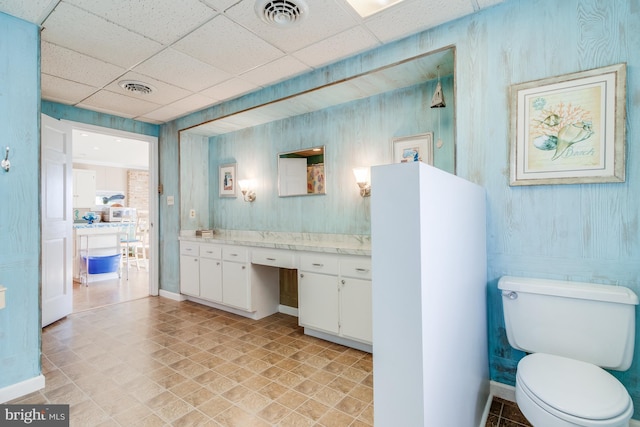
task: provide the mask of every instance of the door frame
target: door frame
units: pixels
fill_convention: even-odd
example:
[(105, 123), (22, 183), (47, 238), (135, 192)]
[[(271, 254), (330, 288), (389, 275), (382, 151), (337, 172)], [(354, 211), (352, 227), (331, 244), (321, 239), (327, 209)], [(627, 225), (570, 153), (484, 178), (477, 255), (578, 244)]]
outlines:
[[(61, 119), (62, 122), (68, 123), (72, 130), (93, 132), (120, 138), (133, 139), (149, 143), (149, 219), (150, 223), (149, 238), (149, 257), (148, 261), (149, 273), (149, 295), (158, 296), (159, 292), (159, 206), (158, 184), (159, 182), (158, 143), (158, 137), (141, 134), (115, 129)], [(73, 136), (70, 137), (72, 142)]]

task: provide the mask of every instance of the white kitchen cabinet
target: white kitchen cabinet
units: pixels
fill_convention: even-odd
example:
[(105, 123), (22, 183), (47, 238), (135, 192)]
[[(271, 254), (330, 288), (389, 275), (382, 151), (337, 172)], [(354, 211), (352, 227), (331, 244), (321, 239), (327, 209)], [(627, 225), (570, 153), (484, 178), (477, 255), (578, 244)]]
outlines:
[(96, 174), (94, 170), (73, 169), (73, 208), (84, 208), (91, 209), (95, 206), (96, 190)]
[(368, 344), (372, 344), (371, 270), (371, 262), (369, 257), (359, 256), (333, 256), (308, 254), (300, 256), (299, 305), (299, 324), (307, 328)]
[(200, 294), (200, 268), (199, 245), (194, 243), (181, 243), (180, 248), (180, 292), (184, 294), (198, 297)]
[(222, 271), (221, 247), (213, 245), (200, 244), (200, 264), (199, 268), (200, 278), (200, 297), (207, 300), (217, 302), (223, 302)]

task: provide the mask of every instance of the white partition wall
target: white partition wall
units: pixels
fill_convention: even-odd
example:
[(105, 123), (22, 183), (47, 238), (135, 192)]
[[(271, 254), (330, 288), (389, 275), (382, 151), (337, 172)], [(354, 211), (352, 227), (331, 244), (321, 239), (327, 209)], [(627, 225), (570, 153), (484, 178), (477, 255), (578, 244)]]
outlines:
[(376, 427), (409, 426), (467, 427), (478, 426), (489, 394), (489, 384), (486, 315), (486, 267), (485, 192), (481, 187), (421, 162), (372, 167), (371, 233), (372, 237), (373, 313), (374, 422)]

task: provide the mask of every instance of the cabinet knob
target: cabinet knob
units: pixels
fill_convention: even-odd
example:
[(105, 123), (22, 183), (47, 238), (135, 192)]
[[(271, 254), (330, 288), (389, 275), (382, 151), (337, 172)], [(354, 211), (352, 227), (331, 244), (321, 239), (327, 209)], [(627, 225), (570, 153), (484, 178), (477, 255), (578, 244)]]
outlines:
[(194, 258), (194, 262), (198, 262), (198, 258)]
[(346, 283), (344, 279), (341, 280), (342, 285), (344, 285)]
[(246, 269), (246, 266), (243, 265), (242, 268), (243, 270)]
[(304, 274), (301, 273), (300, 276), (302, 278), (304, 278)]
[(216, 265), (220, 265), (220, 262), (216, 262)]

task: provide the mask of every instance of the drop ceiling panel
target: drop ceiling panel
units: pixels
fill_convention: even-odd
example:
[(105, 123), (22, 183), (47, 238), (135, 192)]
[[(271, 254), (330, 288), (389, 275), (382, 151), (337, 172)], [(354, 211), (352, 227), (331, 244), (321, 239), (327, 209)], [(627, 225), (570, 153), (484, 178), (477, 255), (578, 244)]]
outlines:
[(216, 101), (199, 94), (195, 94), (145, 114), (144, 117), (163, 122), (169, 121), (179, 117), (187, 113), (197, 111), (210, 106), (216, 103)]
[(286, 56), (242, 74), (241, 78), (258, 86), (266, 86), (286, 79), (305, 72), (311, 71), (311, 68), (310, 68), (295, 58)]
[(197, 0), (138, 0), (134, 1), (128, 0), (110, 0), (106, 1), (86, 0), (64, 0), (67, 2), (89, 11), (109, 21), (117, 24), (137, 33), (164, 44), (169, 44), (214, 17), (218, 13), (210, 7)]
[(252, 30), (257, 35), (285, 52), (293, 52), (353, 27), (358, 24), (354, 17), (337, 4), (335, 0), (307, 0), (309, 11), (306, 18), (297, 25), (287, 28), (278, 28), (265, 23), (254, 13), (254, 0), (245, 0), (230, 8), (226, 13), (235, 21)]
[(221, 101), (237, 97), (246, 93), (250, 92), (259, 88), (257, 85), (251, 83), (238, 78), (234, 78), (200, 92), (201, 94), (210, 98), (216, 99)]
[(26, 1), (4, 0), (0, 0), (0, 10), (11, 15), (27, 21), (39, 24), (49, 10), (53, 8), (58, 1), (59, 0), (32, 0)]
[(74, 51), (43, 41), (41, 42), (41, 52), (42, 62), (41, 69), (42, 73), (56, 76), (65, 79), (100, 88), (104, 87), (126, 72), (126, 69), (108, 63)]
[(365, 21), (366, 27), (370, 29), (377, 38), (386, 43), (400, 38), (408, 34), (416, 33), (425, 29), (434, 27), (442, 23), (450, 21), (474, 12), (473, 0), (406, 0), (375, 15)]
[(44, 40), (122, 67), (129, 68), (158, 52), (163, 47), (158, 43), (90, 13), (69, 4), (61, 2), (43, 24), (42, 40)]
[(41, 74), (41, 94), (42, 98), (68, 105), (73, 105), (81, 101), (99, 90), (98, 88), (67, 80), (45, 74)]
[(164, 82), (196, 92), (212, 86), (232, 78), (232, 75), (174, 49), (168, 48), (134, 68), (135, 71)]
[(110, 114), (114, 114), (120, 112), (118, 115), (128, 118), (134, 118), (158, 109), (160, 105), (143, 100), (104, 90), (97, 93), (91, 96), (78, 105), (79, 107), (97, 111), (106, 112)]
[(292, 55), (304, 63), (312, 67), (320, 67), (336, 61), (339, 58), (345, 58), (375, 47), (381, 44), (370, 32), (361, 27), (355, 27), (349, 29), (329, 38), (325, 39), (292, 53)]
[(230, 20), (222, 15), (218, 16), (176, 43), (173, 47), (182, 52), (229, 73), (239, 74), (284, 56), (282, 52), (249, 31), (235, 24)]

